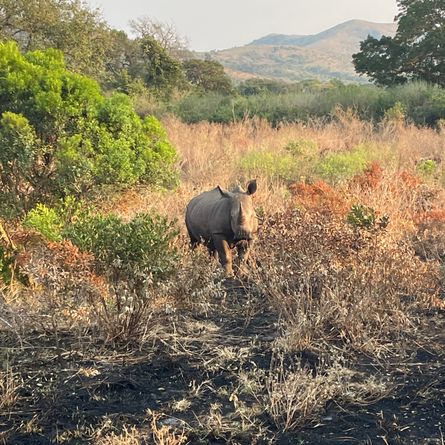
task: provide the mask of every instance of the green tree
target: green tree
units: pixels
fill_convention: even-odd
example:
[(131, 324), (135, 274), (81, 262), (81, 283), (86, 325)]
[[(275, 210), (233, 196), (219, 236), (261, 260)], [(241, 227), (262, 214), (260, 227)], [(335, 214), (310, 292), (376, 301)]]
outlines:
[(30, 51), (38, 49), (56, 48), (63, 51), (68, 67), (72, 70), (96, 77), (102, 75), (107, 54), (111, 46), (111, 38), (109, 28), (98, 10), (91, 10), (83, 0), (0, 0), (0, 39), (7, 40), (13, 39), (18, 43), (22, 51)]
[(222, 64), (216, 61), (195, 59), (191, 59), (183, 62), (184, 71), (187, 79), (191, 84), (204, 91), (210, 91), (228, 95), (233, 93), (233, 88), (231, 80), (225, 72)]
[(399, 13), (397, 17), (398, 27), (396, 34), (393, 38), (384, 36), (380, 39), (376, 39), (370, 36), (360, 44), (360, 52), (353, 55), (353, 62), (358, 73), (367, 75), (377, 83), (383, 85), (390, 85), (404, 82), (414, 79), (427, 81), (445, 87), (445, 0), (398, 0)]
[(178, 60), (169, 55), (168, 51), (162, 47), (160, 43), (152, 37), (146, 36), (140, 40), (140, 44), (145, 64), (144, 82), (156, 96), (163, 98), (169, 98), (175, 89), (182, 89), (185, 85), (184, 75), (181, 64)]
[(0, 188), (5, 192), (0, 195), (1, 207), (12, 206), (19, 212), (27, 209), (37, 201), (47, 202), (66, 193), (82, 194), (96, 185), (114, 183), (128, 185), (139, 181), (166, 186), (173, 185), (176, 179), (175, 168), (176, 152), (169, 142), (162, 126), (154, 117), (148, 116), (142, 120), (136, 113), (129, 97), (123, 94), (115, 94), (108, 98), (104, 97), (96, 81), (66, 69), (61, 52), (53, 49), (32, 52), (22, 55), (15, 42), (0, 45)]

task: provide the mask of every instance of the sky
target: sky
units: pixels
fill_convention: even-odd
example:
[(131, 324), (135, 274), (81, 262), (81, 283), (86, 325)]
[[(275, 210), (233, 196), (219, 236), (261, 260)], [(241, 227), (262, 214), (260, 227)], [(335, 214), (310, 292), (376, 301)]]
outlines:
[(174, 24), (179, 34), (187, 38), (191, 49), (199, 51), (217, 50), (243, 45), (271, 33), (290, 34), (314, 34), (351, 19), (358, 19), (383, 23), (392, 22), (397, 12), (396, 0), (87, 0), (91, 7), (101, 9), (104, 17), (112, 27), (130, 32), (129, 20), (146, 16), (159, 21)]

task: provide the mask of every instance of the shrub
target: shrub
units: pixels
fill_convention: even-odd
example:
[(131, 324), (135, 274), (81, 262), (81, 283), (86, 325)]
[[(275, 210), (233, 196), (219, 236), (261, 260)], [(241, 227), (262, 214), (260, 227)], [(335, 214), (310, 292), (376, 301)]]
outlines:
[(142, 119), (137, 115), (129, 97), (118, 92), (105, 99), (97, 82), (93, 80), (67, 70), (62, 53), (52, 49), (21, 54), (16, 43), (0, 44), (0, 88), (2, 95), (0, 106), (0, 186), (3, 192), (0, 201), (0, 209), (6, 214), (10, 205), (19, 212), (25, 212), (37, 202), (45, 203), (68, 193), (79, 195), (100, 184), (119, 184), (126, 185), (142, 182), (164, 186), (173, 186), (177, 183), (176, 153), (159, 121), (150, 116)]
[(358, 174), (353, 177), (351, 181), (351, 185), (355, 185), (364, 190), (374, 190), (378, 187), (381, 182), (383, 178), (383, 170), (381, 166), (377, 161), (373, 161), (363, 172)]
[(42, 204), (37, 204), (37, 206), (28, 213), (24, 221), (25, 225), (38, 231), (48, 240), (53, 241), (61, 241), (62, 239), (63, 223), (58, 213), (54, 208), (50, 208)]
[(240, 169), (247, 174), (252, 176), (259, 175), (265, 175), (272, 178), (277, 178), (287, 180), (294, 179), (297, 173), (295, 158), (290, 154), (268, 151), (251, 151), (246, 154), (240, 159), (239, 164)]
[(310, 85), (306, 82), (270, 86), (267, 80), (255, 79), (239, 86), (242, 96), (226, 97), (212, 93), (188, 95), (173, 106), (173, 111), (183, 120), (188, 123), (203, 120), (228, 123), (235, 120), (241, 120), (247, 116), (256, 116), (267, 120), (275, 126), (283, 122), (308, 121), (315, 118), (332, 119), (335, 108), (339, 106), (344, 109), (352, 109), (361, 119), (377, 121), (384, 119), (397, 121), (410, 120), (418, 124), (432, 124), (445, 117), (445, 89), (422, 82), (410, 82), (403, 85), (385, 89), (372, 85), (345, 85), (341, 83), (316, 84)]
[(95, 256), (99, 269), (104, 272), (116, 283), (122, 280), (129, 280), (139, 288), (151, 280), (157, 281), (169, 275), (174, 269), (178, 256), (177, 250), (172, 246), (172, 242), (178, 233), (173, 222), (169, 222), (166, 218), (144, 214), (139, 214), (132, 220), (126, 223), (119, 218), (112, 215), (104, 216), (87, 214), (66, 229), (64, 234), (68, 238), (83, 251), (91, 252)]
[(376, 219), (376, 214), (374, 209), (360, 204), (357, 204), (352, 206), (350, 211), (347, 216), (347, 221), (352, 227), (356, 228), (360, 228), (371, 229), (375, 227), (377, 218)]
[(342, 215), (347, 211), (347, 203), (344, 197), (335, 189), (323, 181), (315, 181), (314, 183), (298, 182), (289, 185), (289, 189), (291, 193), (295, 198), (298, 207), (325, 215), (335, 214)]
[(348, 152), (339, 152), (329, 153), (322, 158), (315, 168), (316, 173), (323, 179), (333, 184), (336, 184), (342, 182), (351, 178), (355, 175), (364, 171), (367, 166), (372, 160), (373, 153), (368, 146), (360, 145), (353, 150)]
[(384, 118), (388, 120), (395, 121), (404, 121), (406, 117), (406, 106), (398, 100), (394, 105), (386, 110), (384, 114)]

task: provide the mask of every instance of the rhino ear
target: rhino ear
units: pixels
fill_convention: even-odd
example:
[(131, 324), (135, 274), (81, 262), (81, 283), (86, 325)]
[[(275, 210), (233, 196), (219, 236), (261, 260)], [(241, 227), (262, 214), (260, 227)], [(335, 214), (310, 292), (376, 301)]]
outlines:
[(257, 188), (257, 183), (256, 179), (250, 181), (247, 186), (247, 193), (248, 195), (252, 195), (256, 192)]
[(226, 190), (222, 188), (218, 185), (217, 188), (222, 196), (228, 198), (232, 197), (231, 196), (230, 192), (229, 192)]

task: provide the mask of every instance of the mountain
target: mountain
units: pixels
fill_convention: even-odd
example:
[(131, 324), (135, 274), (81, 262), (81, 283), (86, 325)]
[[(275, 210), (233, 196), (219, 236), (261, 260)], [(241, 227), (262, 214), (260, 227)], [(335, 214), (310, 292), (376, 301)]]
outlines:
[(352, 55), (359, 50), (360, 42), (370, 35), (378, 39), (383, 35), (394, 36), (398, 25), (394, 23), (375, 23), (359, 20), (351, 20), (314, 35), (295, 35), (271, 34), (253, 41), (245, 46), (217, 51), (211, 51), (206, 57), (221, 62), (235, 79), (240, 79), (248, 77), (264, 77), (292, 81), (314, 78), (321, 80), (327, 80), (335, 78), (345, 81), (366, 81), (355, 73), (352, 62)]

